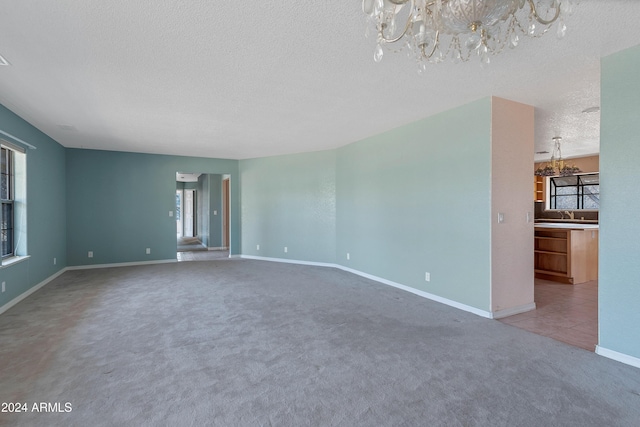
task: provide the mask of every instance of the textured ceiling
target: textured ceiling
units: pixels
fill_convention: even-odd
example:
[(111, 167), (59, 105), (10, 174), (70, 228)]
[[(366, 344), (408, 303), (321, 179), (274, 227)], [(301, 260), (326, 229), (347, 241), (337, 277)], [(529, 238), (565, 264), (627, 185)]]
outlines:
[(483, 69), (478, 63), (432, 65), (422, 77), (404, 54), (386, 54), (381, 64), (373, 61), (374, 40), (364, 38), (365, 19), (358, 0), (243, 2), (235, 0), (120, 0), (98, 1), (74, 0), (0, 0), (0, 52), (12, 65), (0, 68), (0, 102), (67, 147), (188, 155), (238, 159), (335, 148), (492, 94), (536, 106), (536, 151), (551, 150), (551, 136), (562, 136), (564, 156), (588, 155), (599, 151), (599, 113), (581, 114), (584, 108), (599, 105), (599, 59), (603, 56), (640, 43), (637, 21), (640, 16), (640, 1), (610, 1), (582, 0), (572, 16), (566, 19), (569, 33), (561, 42), (551, 33), (538, 40), (524, 40), (517, 49), (504, 53)]
[(201, 174), (199, 173), (188, 173), (176, 172), (176, 181), (179, 182), (198, 182), (198, 179)]

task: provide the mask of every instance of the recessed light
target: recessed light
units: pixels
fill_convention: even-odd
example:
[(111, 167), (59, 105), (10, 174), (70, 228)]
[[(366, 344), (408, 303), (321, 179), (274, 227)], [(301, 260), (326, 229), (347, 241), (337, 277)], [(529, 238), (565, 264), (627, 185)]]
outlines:
[(1, 54), (0, 57), (0, 66), (9, 66), (10, 64)]
[(59, 128), (66, 131), (77, 131), (76, 127), (72, 125), (67, 125), (62, 124), (58, 125)]
[(592, 107), (587, 108), (583, 110), (582, 109), (582, 113), (593, 113), (601, 111), (599, 106), (594, 106)]

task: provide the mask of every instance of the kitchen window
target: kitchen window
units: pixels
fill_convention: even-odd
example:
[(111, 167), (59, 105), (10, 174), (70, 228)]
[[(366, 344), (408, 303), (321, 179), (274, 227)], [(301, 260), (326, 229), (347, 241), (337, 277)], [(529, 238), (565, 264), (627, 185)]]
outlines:
[(561, 177), (551, 177), (549, 184), (549, 209), (556, 210), (591, 210), (595, 211), (599, 210), (599, 173), (593, 173), (591, 174), (586, 174)]

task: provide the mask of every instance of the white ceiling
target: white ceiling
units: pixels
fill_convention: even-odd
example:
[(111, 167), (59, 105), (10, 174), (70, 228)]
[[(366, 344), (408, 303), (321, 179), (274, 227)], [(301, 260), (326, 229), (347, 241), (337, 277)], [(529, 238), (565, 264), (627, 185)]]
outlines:
[(201, 174), (202, 173), (190, 173), (176, 172), (176, 181), (179, 182), (198, 182), (198, 179)]
[(0, 52), (12, 65), (0, 68), (0, 102), (67, 147), (173, 154), (239, 159), (327, 149), (341, 146), (492, 94), (536, 106), (536, 151), (551, 150), (551, 137), (563, 136), (563, 153), (566, 157), (593, 154), (599, 151), (599, 113), (583, 114), (582, 109), (599, 105), (599, 58), (640, 43), (637, 21), (640, 16), (640, 0), (582, 0), (572, 16), (566, 19), (568, 34), (559, 42), (553, 33), (537, 40), (524, 40), (518, 48), (495, 58), (487, 68), (476, 63), (434, 65), (422, 77), (404, 54), (386, 54), (381, 64), (373, 62), (374, 39), (364, 39), (365, 20), (358, 0), (301, 1), (297, 0), (242, 2), (235, 0), (120, 0), (98, 1), (74, 0), (0, 0)]

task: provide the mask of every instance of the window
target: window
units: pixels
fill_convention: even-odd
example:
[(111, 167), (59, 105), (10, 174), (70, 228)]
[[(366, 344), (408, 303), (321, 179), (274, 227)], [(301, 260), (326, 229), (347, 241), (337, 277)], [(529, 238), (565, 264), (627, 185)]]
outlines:
[(1, 219), (0, 228), (2, 259), (14, 255), (14, 182), (13, 151), (5, 147), (1, 147), (1, 166), (0, 170), (1, 178), (0, 193), (2, 218)]
[(26, 220), (26, 155), (24, 149), (0, 139), (0, 201), (1, 205), (0, 214), (0, 245), (2, 266), (13, 263), (27, 257)]
[(549, 208), (555, 210), (599, 210), (599, 173), (587, 174), (562, 177), (551, 177), (549, 187)]

